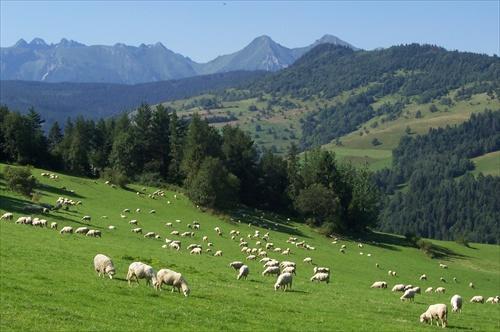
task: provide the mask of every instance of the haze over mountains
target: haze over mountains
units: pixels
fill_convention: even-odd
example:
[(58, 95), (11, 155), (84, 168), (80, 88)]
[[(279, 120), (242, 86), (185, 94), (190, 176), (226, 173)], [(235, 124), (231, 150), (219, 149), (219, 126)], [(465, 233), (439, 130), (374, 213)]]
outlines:
[(131, 84), (176, 79), (200, 75), (242, 70), (252, 71), (257, 70), (276, 71), (289, 66), (305, 53), (317, 45), (325, 43), (346, 46), (356, 50), (352, 45), (332, 35), (326, 35), (307, 46), (296, 48), (288, 48), (277, 43), (267, 36), (259, 36), (241, 50), (230, 54), (220, 56), (206, 63), (198, 63), (183, 55), (173, 52), (160, 43), (147, 45), (143, 44), (137, 47), (118, 43), (112, 46), (98, 45), (88, 46), (75, 41), (63, 39), (57, 44), (48, 44), (40, 38), (35, 38), (29, 43), (22, 39), (11, 47), (0, 48), (0, 80), (22, 80), (52, 82), (94, 82)]

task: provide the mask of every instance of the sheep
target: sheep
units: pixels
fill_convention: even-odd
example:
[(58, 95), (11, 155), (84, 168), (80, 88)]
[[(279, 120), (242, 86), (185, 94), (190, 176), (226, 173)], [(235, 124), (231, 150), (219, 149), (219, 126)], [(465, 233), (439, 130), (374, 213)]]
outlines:
[(446, 283), (446, 280), (442, 277), (440, 277), (440, 281), (444, 283)]
[(190, 252), (190, 254), (194, 254), (201, 255), (202, 251), (202, 249), (197, 247), (195, 248), (193, 248)]
[(212, 247), (213, 245), (213, 243), (209, 242), (207, 244), (208, 247)]
[(243, 265), (239, 268), (239, 272), (237, 276), (237, 280), (240, 280), (242, 278), (246, 279), (249, 273), (249, 267), (247, 265)]
[(267, 257), (263, 257), (263, 258), (259, 260), (259, 262), (264, 263), (266, 263), (272, 260), (271, 258)]
[(92, 230), (89, 230), (86, 234), (86, 236), (101, 237), (101, 235), (102, 235), (100, 230), (90, 229)]
[(172, 242), (169, 244), (170, 248), (175, 249), (177, 251), (178, 251), (182, 248), (181, 247), (179, 242)]
[(140, 207), (139, 209), (138, 207), (136, 210), (136, 213), (140, 213), (141, 211)]
[(254, 255), (250, 255), (246, 257), (246, 260), (255, 260), (256, 258), (256, 256)]
[(24, 216), (26, 217), (19, 217), (16, 221), (15, 223), (18, 224), (30, 224), (31, 226), (32, 222), (32, 217), (28, 216)]
[(81, 220), (83, 221), (87, 221), (90, 222), (91, 220), (91, 216), (86, 215), (84, 216), (83, 216)]
[(132, 220), (131, 221), (130, 219), (129, 224), (136, 225), (138, 224), (138, 221), (135, 219)]
[(363, 248), (363, 244), (359, 243), (358, 246), (359, 248)]
[(396, 271), (392, 271), (392, 276), (397, 276), (397, 275)]
[(290, 288), (291, 290), (293, 277), (291, 273), (283, 273), (279, 275), (276, 282), (274, 286), (275, 291), (276, 291), (281, 288), (285, 291)]
[(425, 293), (431, 293), (433, 291), (433, 287), (428, 287), (425, 291)]
[(284, 250), (280, 253), (283, 255), (289, 255), (290, 253), (290, 248), (288, 248)]
[(409, 289), (413, 288), (413, 285), (409, 284), (410, 285), (405, 285), (404, 290), (405, 291)]
[(179, 231), (173, 231), (169, 234), (174, 235), (179, 235)]
[(325, 273), (330, 273), (330, 269), (325, 267), (314, 267), (313, 270), (314, 273), (322, 272)]
[(244, 264), (243, 262), (239, 261), (234, 261), (230, 263), (229, 266), (236, 270), (240, 269)]
[(127, 208), (123, 210), (122, 213), (130, 213), (130, 209)]
[(208, 240), (208, 236), (203, 236), (202, 241), (207, 242)]
[(0, 218), (0, 220), (13, 220), (13, 213), (11, 213), (7, 212), (3, 214)]
[(291, 273), (295, 275), (296, 275), (296, 268), (293, 266), (288, 266), (284, 268), (283, 268), (281, 272), (282, 273)]
[(437, 287), (434, 292), (437, 293), (442, 293), (444, 294), (446, 290), (444, 287)]
[(132, 232), (137, 233), (141, 233), (142, 235), (142, 228), (135, 228), (131, 230)]
[(99, 278), (102, 274), (103, 278), (106, 273), (108, 275), (110, 279), (112, 279), (114, 274), (115, 274), (115, 269), (113, 264), (110, 258), (102, 254), (97, 254), (94, 258), (94, 268), (96, 272), (97, 271)]
[(473, 296), (470, 301), (470, 303), (484, 303), (484, 299), (483, 296)]
[(216, 257), (221, 257), (223, 253), (221, 250), (219, 250), (215, 252), (214, 255)]
[(202, 246), (197, 244), (191, 244), (185, 249), (190, 250), (192, 250), (194, 248), (202, 248)]
[(304, 258), (303, 262), (306, 263), (311, 263), (312, 265), (312, 258), (311, 257), (308, 257)]
[(405, 290), (405, 285), (403, 284), (396, 284), (394, 287), (393, 285), (392, 292), (404, 292)]
[(387, 287), (387, 282), (383, 281), (377, 281), (373, 283), (370, 287), (371, 288), (377, 288), (386, 289)]
[(50, 224), (50, 228), (52, 229), (56, 229), (56, 230), (58, 229), (58, 225), (57, 222), (53, 222)]
[(449, 267), (447, 265), (440, 263), (439, 266), (444, 269), (447, 269)]
[(456, 283), (458, 283), (458, 281), (456, 277), (453, 277), (453, 281)]
[(283, 261), (278, 265), (283, 268), (290, 266), (291, 266), (295, 267), (296, 265), (296, 263), (288, 261)]
[(88, 227), (81, 227), (77, 228), (74, 232), (74, 233), (79, 234), (88, 234), (86, 233), (90, 230), (89, 229)]
[(439, 327), (439, 321), (441, 321), (442, 328), (446, 327), (447, 323), (447, 312), (448, 314), (447, 306), (444, 304), (435, 304), (429, 306), (426, 312), (422, 313), (420, 317), (420, 322), (423, 323), (429, 323), (432, 325), (433, 318), (434, 319), (436, 320), (436, 323)]
[(470, 288), (474, 289), (475, 287), (475, 285), (471, 282), (470, 281), (469, 286)]
[(453, 296), (450, 301), (452, 308), (452, 312), (461, 312), (462, 304), (463, 303), (462, 298), (461, 296), (456, 294), (456, 295)]
[(172, 286), (172, 293), (176, 288), (178, 292), (182, 291), (185, 297), (186, 297), (190, 294), (190, 290), (188, 286), (187, 282), (184, 277), (180, 273), (167, 269), (162, 269), (157, 272), (156, 278), (157, 281), (155, 287), (157, 290), (161, 290), (161, 286), (164, 284)]
[(130, 287), (131, 281), (134, 278), (139, 285), (139, 279), (146, 279), (146, 285), (152, 284), (153, 287), (156, 287), (157, 283), (156, 274), (153, 268), (150, 266), (141, 262), (132, 262), (129, 266), (128, 272), (126, 278)]
[(153, 209), (149, 211), (150, 214), (154, 214), (157, 212)]
[[(280, 265), (279, 261), (273, 260), (269, 260), (271, 261), (267, 261), (264, 265), (264, 267), (276, 266), (280, 266)], [(284, 268), (284, 266), (281, 267)]]
[(427, 280), (427, 278), (426, 274), (422, 274), (419, 279), (420, 280)]
[(71, 233), (69, 234), (73, 233), (73, 228), (70, 226), (66, 226), (64, 227), (60, 230), (60, 234)]
[(407, 289), (401, 297), (400, 296), (401, 301), (409, 300), (410, 301), (414, 301), (415, 294), (416, 294), (413, 289)]
[(375, 264), (376, 268), (379, 268), (380, 267), (379, 263), (377, 263)]
[(277, 266), (269, 266), (271, 267), (267, 267), (262, 273), (262, 276), (271, 275), (276, 274), (274, 275), (279, 275), (280, 273), (280, 268)]
[(171, 227), (174, 225), (170, 222), (168, 222), (164, 225), (167, 227)]
[(345, 254), (345, 250), (346, 249), (342, 248), (338, 251), (340, 251), (340, 253)]
[(265, 251), (260, 251), (258, 254), (259, 257), (266, 257), (267, 256), (267, 252)]
[(270, 243), (266, 243), (266, 247), (265, 245), (266, 250), (267, 250), (271, 249), (274, 245), (275, 244), (268, 242)]
[(417, 286), (417, 287), (410, 288), (417, 294), (421, 294), (421, 288)]
[(319, 272), (315, 274), (310, 278), (310, 281), (326, 282), (328, 284), (330, 280), (330, 276), (329, 273)]
[(116, 228), (117, 227), (113, 225), (109, 225), (108, 228), (110, 230), (115, 230)]
[(155, 237), (156, 233), (155, 235), (155, 232), (147, 232), (144, 236), (144, 238), (150, 238)]
[(392, 272), (390, 269), (388, 272), (388, 276), (392, 276)]

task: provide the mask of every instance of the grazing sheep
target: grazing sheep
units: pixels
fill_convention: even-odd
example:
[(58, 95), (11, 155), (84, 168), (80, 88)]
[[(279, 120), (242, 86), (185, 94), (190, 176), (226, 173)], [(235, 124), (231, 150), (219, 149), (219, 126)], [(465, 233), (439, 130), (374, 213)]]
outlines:
[(81, 220), (84, 221), (89, 221), (90, 223), (91, 219), (91, 216), (86, 215), (84, 216), (83, 216)]
[(422, 274), (419, 279), (420, 280), (427, 280), (427, 278), (426, 274)]
[(344, 254), (345, 254), (345, 249), (343, 248), (342, 247), (339, 251)]
[(139, 209), (138, 207), (136, 210), (136, 213), (140, 213), (141, 211), (140, 207)]
[(388, 272), (388, 276), (392, 276), (392, 270), (389, 270)]
[(431, 293), (433, 291), (433, 287), (428, 287), (425, 291), (425, 293)]
[(275, 291), (276, 291), (280, 288), (282, 288), (284, 292), (285, 291), (290, 288), (291, 290), (293, 277), (291, 273), (283, 273), (279, 275), (276, 282), (274, 286)]
[(239, 272), (237, 276), (237, 280), (240, 280), (242, 278), (246, 279), (249, 273), (249, 267), (247, 265), (243, 265), (239, 268)]
[(81, 227), (77, 228), (74, 232), (74, 233), (79, 234), (88, 234), (86, 233), (90, 230), (89, 229), (88, 227)]
[(13, 220), (13, 213), (11, 213), (7, 212), (3, 214), (0, 218), (0, 220)]
[(341, 246), (341, 249), (346, 249), (346, 245), (345, 244)]
[(194, 254), (201, 255), (202, 251), (202, 249), (198, 247), (194, 248), (190, 251), (190, 254)]
[(19, 217), (16, 221), (15, 223), (18, 224), (27, 224), (31, 225), (33, 220), (32, 217), (28, 216), (24, 216), (26, 217)]
[(132, 278), (133, 280), (134, 278), (139, 285), (139, 279), (146, 279), (146, 285), (152, 284), (153, 287), (156, 287), (157, 283), (156, 274), (153, 268), (150, 266), (141, 262), (134, 262), (129, 265), (128, 272), (126, 278), (130, 286)]
[(96, 230), (92, 229), (90, 230), (86, 233), (86, 237), (87, 236), (99, 237), (100, 239), (101, 235), (102, 235), (100, 230)]
[(208, 236), (203, 236), (202, 241), (206, 242), (207, 240), (208, 242)]
[(157, 290), (161, 290), (161, 286), (164, 284), (172, 286), (172, 292), (177, 289), (178, 292), (182, 291), (185, 297), (189, 296), (190, 290), (186, 281), (184, 277), (180, 273), (167, 269), (162, 269), (157, 272), (156, 279), (157, 281), (155, 287)]
[(407, 289), (401, 297), (400, 296), (401, 301), (409, 300), (410, 301), (414, 301), (415, 294), (417, 294), (412, 290), (414, 289)]
[(379, 268), (381, 266), (377, 263), (375, 264), (376, 268)]
[[(267, 261), (264, 265), (264, 267), (276, 266), (280, 266), (280, 265), (279, 261), (275, 260), (269, 260), (271, 261)], [(283, 266), (282, 267), (283, 269)]]
[(447, 265), (443, 264), (440, 263), (439, 266), (444, 269), (447, 269), (449, 267)]
[(470, 301), (470, 303), (484, 303), (484, 299), (483, 296), (473, 296)]
[(421, 288), (419, 287), (415, 287), (411, 288), (416, 294), (421, 294)]
[(311, 257), (308, 257), (304, 258), (303, 262), (306, 263), (311, 263), (312, 265), (312, 258)]
[(155, 237), (156, 233), (155, 235), (155, 232), (147, 232), (144, 236), (144, 238), (151, 238)]
[(174, 226), (173, 225), (171, 222), (167, 222), (165, 225), (165, 226), (170, 227)]
[(99, 278), (102, 274), (103, 278), (106, 273), (108, 275), (110, 279), (112, 279), (114, 274), (115, 274), (115, 269), (113, 264), (110, 258), (102, 254), (97, 254), (94, 258), (94, 268), (96, 272), (97, 271)]
[(202, 248), (202, 246), (197, 244), (191, 244), (185, 249), (190, 250), (192, 250), (194, 248)]
[(474, 289), (475, 287), (475, 285), (471, 282), (470, 281), (469, 286), (470, 288)]
[(442, 293), (444, 294), (446, 290), (444, 287), (437, 287), (434, 292), (437, 293)]
[(58, 229), (58, 225), (57, 222), (52, 222), (50, 226), (51, 229), (56, 229), (57, 230)]
[(288, 266), (284, 268), (283, 268), (281, 272), (282, 273), (291, 273), (295, 275), (296, 275), (296, 268), (293, 266)]
[(284, 250), (280, 253), (283, 255), (289, 255), (291, 251), (290, 252), (290, 248), (288, 248)]
[(151, 214), (153, 214), (157, 212), (153, 209), (148, 212)]
[(267, 267), (262, 273), (263, 276), (270, 275), (279, 275), (280, 273), (280, 268), (277, 266), (269, 266), (271, 267)]
[(122, 213), (130, 213), (130, 209), (127, 208), (123, 210)]
[(260, 259), (259, 262), (264, 263), (266, 263), (272, 260), (272, 259), (268, 257), (263, 257), (265, 258)]
[(243, 262), (239, 261), (234, 261), (229, 264), (229, 266), (236, 270), (239, 270), (244, 264)]
[(444, 283), (446, 283), (446, 280), (442, 277), (440, 277), (440, 281)]
[(135, 219), (132, 220), (131, 221), (130, 219), (129, 224), (136, 225), (138, 224), (138, 221)]
[(174, 235), (179, 235), (179, 231), (173, 231), (169, 234)]
[(392, 292), (404, 292), (405, 290), (405, 285), (403, 284), (396, 284), (394, 287), (393, 285)]
[(69, 234), (73, 233), (73, 228), (70, 226), (66, 226), (64, 227), (60, 230), (60, 234), (71, 233)]
[(322, 272), (325, 273), (330, 273), (330, 269), (325, 267), (314, 267), (313, 270), (314, 273)]
[(110, 230), (114, 230), (117, 228), (113, 225), (109, 225), (108, 228)]
[(256, 258), (256, 256), (254, 255), (250, 255), (245, 258), (248, 260), (255, 260)]
[(175, 249), (177, 251), (178, 251), (182, 248), (181, 247), (179, 242), (172, 242), (169, 244), (170, 248)]
[(386, 289), (387, 287), (387, 283), (384, 281), (377, 281), (373, 283), (370, 287), (371, 288), (377, 288)]
[(435, 304), (429, 306), (426, 312), (423, 313), (420, 317), (420, 322), (423, 323), (429, 323), (432, 325), (433, 318), (434, 319), (436, 320), (436, 323), (439, 327), (439, 321), (441, 321), (442, 328), (446, 327), (447, 323), (447, 306), (444, 304)]
[(214, 255), (214, 256), (218, 257), (222, 256), (223, 252), (220, 250), (219, 250), (215, 252)]
[(451, 299), (450, 303), (451, 303), (452, 308), (452, 312), (461, 312), (462, 305), (463, 301), (461, 296), (459, 295), (454, 295)]
[(392, 276), (397, 276), (397, 275), (396, 271), (392, 271)]
[(319, 272), (315, 274), (310, 278), (310, 281), (326, 282), (328, 284), (330, 280), (330, 275), (329, 273)]
[(142, 235), (142, 228), (135, 228), (131, 230), (132, 232), (137, 233), (141, 233)]
[(405, 291), (409, 289), (413, 288), (413, 285), (409, 284), (410, 285), (405, 285), (404, 290)]
[(456, 277), (453, 277), (453, 281), (456, 283), (458, 283), (458, 281)]

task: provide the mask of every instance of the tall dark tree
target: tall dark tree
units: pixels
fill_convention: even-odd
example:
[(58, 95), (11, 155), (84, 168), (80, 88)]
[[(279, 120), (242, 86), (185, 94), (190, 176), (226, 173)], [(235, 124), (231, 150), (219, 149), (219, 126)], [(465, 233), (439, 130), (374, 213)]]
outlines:
[(169, 161), (167, 179), (172, 183), (177, 184), (181, 184), (182, 180), (181, 170), (182, 152), (182, 142), (181, 131), (179, 127), (179, 123), (177, 115), (175, 109), (170, 116), (169, 133)]

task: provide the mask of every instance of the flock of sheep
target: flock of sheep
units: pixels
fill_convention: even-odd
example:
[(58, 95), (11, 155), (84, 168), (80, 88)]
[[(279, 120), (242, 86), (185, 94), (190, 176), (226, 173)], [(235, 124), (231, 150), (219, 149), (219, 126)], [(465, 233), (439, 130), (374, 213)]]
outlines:
[[(253, 234), (247, 234), (245, 239), (238, 230), (230, 230), (229, 235), (247, 261), (259, 259), (263, 266), (262, 276), (275, 276), (274, 288), (275, 292), (280, 289), (284, 291), (291, 289), (293, 279), (297, 274), (297, 263), (287, 260), (280, 261), (269, 257), (268, 253), (285, 256), (291, 255), (291, 246), (314, 252), (314, 247), (294, 237), (288, 237), (286, 248), (282, 248), (274, 245), (268, 232), (262, 235), (259, 230), (255, 230)], [(185, 278), (182, 274), (169, 269), (163, 268), (157, 272), (150, 266), (141, 262), (132, 262), (129, 267), (126, 278), (129, 286), (133, 280), (139, 283), (139, 279), (145, 279), (147, 285), (153, 286), (157, 290), (161, 290), (163, 284), (172, 286), (172, 291), (177, 290), (186, 296), (190, 295), (190, 289)], [(432, 304), (420, 317), (421, 323), (434, 323), (446, 327), (447, 323), (448, 310), (446, 304)], [(112, 260), (104, 254), (97, 254), (93, 260), (95, 272), (100, 276), (108, 276), (112, 279), (115, 274), (115, 270)], [(214, 245), (205, 234), (201, 239), (207, 248), (203, 251), (203, 245), (198, 243), (191, 243), (186, 247), (190, 254), (197, 255), (212, 253), (214, 257), (222, 257), (222, 250), (213, 250)], [(313, 265), (313, 275), (308, 279), (312, 281), (330, 283), (330, 268), (319, 266), (313, 262), (311, 257), (306, 257), (302, 263)], [(402, 292), (400, 299), (404, 301), (413, 301), (416, 294), (422, 294), (419, 286), (396, 284), (392, 287), (392, 292)], [(47, 220), (25, 216), (17, 218), (16, 223), (58, 229), (58, 224), (54, 222), (48, 224)], [(182, 238), (193, 238), (202, 227), (197, 220), (187, 225), (189, 231), (181, 232), (177, 230), (172, 230), (169, 235)], [(79, 227), (75, 230), (70, 226), (65, 226), (60, 230), (61, 234), (73, 233), (96, 237), (101, 237), (101, 231), (84, 227)], [(250, 272), (250, 267), (240, 260), (230, 262), (229, 266), (237, 271), (236, 280), (246, 279)], [(162, 248), (180, 251), (182, 246), (182, 239), (170, 239), (166, 238)], [(56, 202), (56, 208), (81, 205), (82, 201), (76, 201), (60, 196)], [(130, 231), (137, 234), (143, 234), (144, 238), (162, 239), (160, 235), (152, 231), (145, 232), (139, 227), (134, 227)], [(463, 300), (461, 296), (455, 294), (450, 301), (453, 312), (461, 312)], [(469, 302), (474, 303), (500, 303), (500, 296), (489, 297), (485, 302), (483, 296), (475, 296)], [(385, 281), (375, 281), (370, 288), (387, 289), (389, 284)], [(445, 287), (428, 287), (425, 292), (445, 293)], [(166, 196), (164, 191), (158, 190), (147, 196), (153, 199)], [(0, 220), (13, 220), (13, 214), (8, 212), (1, 215)], [(131, 209), (123, 209), (119, 216), (124, 219), (131, 213)], [(214, 231), (220, 238), (224, 235), (220, 227), (215, 227)], [(139, 226), (138, 219), (132, 219), (127, 223), (133, 226)], [(91, 222), (91, 216), (85, 215), (80, 219), (85, 222)], [(341, 253), (346, 254), (347, 247), (344, 243), (340, 248)], [(425, 281), (429, 278), (424, 273), (418, 280)], [(171, 228), (175, 224), (171, 222), (167, 222), (164, 227)], [(398, 274), (394, 271), (388, 271), (388, 275), (392, 277)], [(56, 178), (47, 173), (41, 173), (45, 177)], [(113, 230), (117, 227), (113, 225), (109, 225), (108, 229)], [(440, 263), (440, 268), (447, 269), (446, 265)], [(155, 214), (156, 210), (150, 210), (149, 214)], [(249, 245), (249, 241), (255, 241), (253, 246)], [(332, 243), (337, 244), (338, 240), (334, 238)], [(363, 244), (359, 243), (358, 247), (363, 249)], [(137, 208), (135, 212), (140, 213), (141, 209)], [(474, 284), (470, 283), (469, 287), (474, 288)], [(381, 268), (377, 262), (376, 268)], [(446, 281), (441, 276), (440, 281)], [(108, 219), (106, 215), (101, 219)]]

